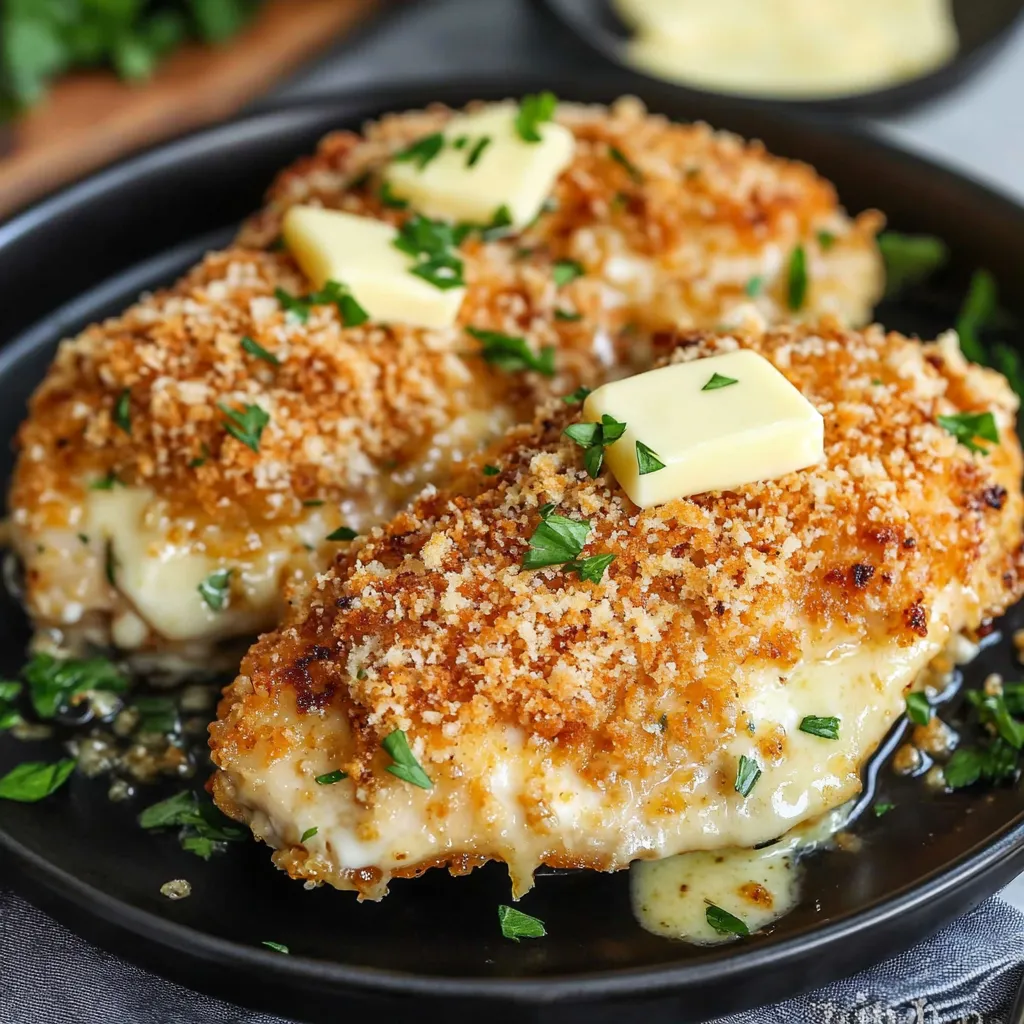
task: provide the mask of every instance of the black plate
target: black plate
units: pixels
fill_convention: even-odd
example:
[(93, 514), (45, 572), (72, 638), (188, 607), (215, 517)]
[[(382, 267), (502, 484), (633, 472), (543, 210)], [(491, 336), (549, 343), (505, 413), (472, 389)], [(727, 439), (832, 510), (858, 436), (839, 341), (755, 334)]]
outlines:
[[(1016, 0), (952, 0), (960, 42), (958, 51), (952, 60), (931, 72), (892, 87), (828, 98), (791, 100), (758, 98), (754, 95), (743, 95), (744, 101), (772, 106), (787, 105), (822, 111), (877, 115), (896, 114), (938, 96), (963, 82), (980, 69), (1001, 50), (1024, 15), (1024, 1)], [(616, 13), (611, 0), (546, 0), (547, 7), (570, 29), (593, 49), (631, 72), (640, 82), (654, 80), (643, 71), (633, 68), (628, 58), (627, 43), (631, 32)], [(677, 91), (691, 100), (718, 95), (695, 87), (673, 85)]]
[[(0, 843), (22, 891), (87, 937), (188, 985), (291, 1016), (330, 1021), (362, 1008), (409, 1013), (442, 1012), (460, 1018), (483, 1011), (492, 1019), (619, 1020), (624, 1005), (642, 1009), (646, 1020), (694, 1021), (794, 994), (867, 965), (920, 939), (1001, 886), (1024, 867), (1024, 797), (1013, 788), (929, 798), (917, 782), (897, 779), (882, 766), (880, 790), (900, 807), (883, 818), (864, 817), (862, 853), (827, 852), (810, 862), (804, 904), (769, 933), (726, 948), (697, 949), (644, 933), (630, 917), (626, 877), (576, 873), (542, 877), (523, 905), (548, 924), (548, 939), (514, 945), (497, 935), (495, 906), (508, 900), (508, 880), (496, 864), (459, 880), (435, 871), (416, 881), (399, 882), (384, 903), (359, 905), (350, 893), (305, 890), (271, 868), (266, 848), (246, 843), (207, 864), (180, 850), (174, 837), (144, 834), (133, 821), (139, 809), (165, 793), (145, 793), (127, 805), (107, 802), (105, 784), (76, 777), (62, 793), (36, 806), (0, 803)], [(207, 248), (230, 236), (230, 226), (256, 205), (274, 170), (305, 151), (329, 128), (357, 126), (365, 117), (438, 99), (456, 103), (553, 87), (566, 99), (610, 101), (624, 86), (504, 80), (406, 89), (402, 93), (326, 101), (253, 117), (167, 145), (94, 177), (0, 228), (1, 339), (12, 342), (0, 354), (0, 437), (9, 441), (60, 337), (129, 303), (141, 289), (169, 280)], [(744, 109), (691, 103), (670, 88), (645, 89), (650, 106), (681, 119), (706, 116), (747, 136), (761, 136), (775, 152), (808, 160), (836, 181), (849, 208), (885, 207), (899, 228), (941, 234), (953, 247), (953, 264), (934, 286), (882, 311), (892, 325), (930, 335), (951, 323), (969, 273), (982, 264), (994, 271), (1019, 315), (1024, 297), (1011, 289), (1024, 268), (1024, 211), (981, 187), (864, 136)], [(21, 613), (9, 603), (0, 619), (0, 678), (17, 672), (28, 633)], [(975, 684), (991, 670), (1013, 672), (1012, 645), (998, 637), (966, 674)], [(55, 757), (55, 744), (20, 744), (0, 737), (0, 773), (28, 757)], [(193, 897), (173, 904), (157, 893), (162, 882), (178, 876), (193, 882)], [(288, 944), (291, 957), (265, 951), (262, 939)], [(1024, 615), (1015, 612), (1004, 628), (1024, 624)], [(9, 475), (12, 457), (4, 453), (0, 473)]]

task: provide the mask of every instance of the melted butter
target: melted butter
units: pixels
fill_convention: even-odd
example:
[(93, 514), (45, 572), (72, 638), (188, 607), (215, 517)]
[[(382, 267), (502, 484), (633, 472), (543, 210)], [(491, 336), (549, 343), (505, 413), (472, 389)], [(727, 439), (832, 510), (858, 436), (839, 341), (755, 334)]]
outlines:
[(951, 59), (959, 42), (949, 0), (764, 0), (615, 0), (620, 13), (636, 29), (628, 51), (632, 63), (658, 77), (725, 92), (796, 97), (840, 95), (881, 88), (922, 75)]

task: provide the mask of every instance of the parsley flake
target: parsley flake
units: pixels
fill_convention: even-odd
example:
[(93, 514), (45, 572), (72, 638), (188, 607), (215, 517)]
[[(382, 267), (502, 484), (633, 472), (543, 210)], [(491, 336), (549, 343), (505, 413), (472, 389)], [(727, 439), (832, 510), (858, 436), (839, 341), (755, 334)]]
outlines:
[(491, 136), (482, 136), (474, 145), (470, 150), (466, 159), (466, 168), (473, 168), (479, 161), (484, 152), (492, 141)]
[(719, 389), (733, 385), (738, 383), (738, 379), (730, 378), (715, 372), (705, 385), (700, 389), (703, 391), (710, 391)]
[(130, 415), (131, 407), (130, 409), (131, 394), (130, 389), (126, 388), (120, 392), (114, 407), (113, 419), (116, 425), (127, 434), (131, 435), (132, 431), (132, 427)]
[(232, 569), (222, 569), (214, 572), (207, 576), (198, 586), (198, 590), (204, 602), (211, 610), (219, 612), (226, 607), (229, 597), (230, 578), (232, 574)]
[(787, 300), (790, 311), (798, 311), (803, 308), (806, 298), (808, 283), (806, 260), (806, 254), (803, 246), (798, 245), (793, 251), (789, 263), (787, 285)]
[(340, 770), (336, 770), (329, 773), (323, 774), (315, 778), (315, 782), (319, 785), (332, 785), (349, 777), (345, 771)]
[(188, 466), (191, 469), (199, 468), (207, 462), (210, 456), (210, 451), (208, 445), (203, 441), (200, 447), (200, 454), (189, 461)]
[(223, 423), (228, 433), (241, 443), (248, 447), (254, 452), (259, 453), (260, 440), (263, 430), (270, 421), (270, 416), (259, 405), (251, 404), (243, 405), (242, 411), (235, 410), (219, 402), (217, 408), (228, 418)]
[(260, 944), (274, 951), (284, 955), (290, 954), (290, 950), (288, 946), (276, 942), (265, 940)]
[(819, 230), (816, 235), (817, 242), (823, 252), (827, 252), (835, 245), (837, 238), (835, 234), (826, 230)]
[(532, 351), (524, 338), (507, 335), (499, 332), (471, 327), (466, 327), (466, 332), (481, 343), (483, 347), (481, 355), (485, 361), (506, 372), (535, 371), (547, 377), (553, 377), (555, 372), (553, 347), (543, 347), (538, 355)]
[(840, 721), (839, 717), (822, 717), (810, 715), (803, 718), (799, 726), (800, 731), (819, 737), (832, 740), (838, 739), (839, 735)]
[(280, 360), (274, 355), (260, 345), (253, 339), (247, 335), (242, 337), (240, 344), (243, 350), (258, 359), (262, 360), (275, 367), (280, 366)]
[(417, 214), (407, 220), (401, 227), (393, 243), (394, 247), (418, 260), (409, 271), (442, 290), (464, 286), (463, 272), (464, 268), (463, 261), (451, 251), (458, 246), (468, 228), (454, 228), (448, 223), (423, 217)]
[(393, 763), (387, 767), (387, 771), (404, 781), (423, 789), (431, 789), (433, 784), (411, 751), (405, 732), (397, 728), (382, 741), (381, 746), (391, 756)]
[(637, 184), (641, 183), (644, 179), (642, 173), (636, 165), (617, 147), (613, 145), (609, 147), (609, 154), (612, 159), (623, 167), (627, 172), (632, 181)]
[(63, 759), (55, 763), (26, 762), (17, 766), (0, 779), (0, 799), (24, 803), (35, 803), (51, 795), (65, 783), (75, 768), (76, 762), (70, 759)]
[(173, 735), (179, 731), (179, 721), (176, 703), (172, 698), (155, 696), (137, 696), (132, 703), (132, 707), (139, 713), (139, 732), (144, 733), (150, 733), (165, 736)]
[(398, 196), (394, 193), (390, 184), (386, 179), (381, 184), (378, 194), (379, 201), (386, 207), (397, 209), (405, 209), (409, 206), (408, 201)]
[(557, 98), (551, 91), (544, 91), (540, 93), (524, 96), (520, 104), (515, 120), (515, 129), (520, 138), (525, 142), (532, 144), (540, 143), (543, 139), (539, 128), (541, 124), (552, 120), (557, 106)]
[(750, 934), (748, 926), (740, 919), (709, 901), (705, 901), (707, 905), (705, 915), (707, 923), (716, 931), (723, 934), (730, 934), (744, 937)]
[(734, 786), (735, 791), (744, 797), (748, 797), (761, 776), (762, 771), (756, 760), (741, 754), (738, 765)]
[(614, 560), (616, 556), (613, 552), (589, 556), (585, 558), (568, 562), (564, 565), (565, 572), (576, 572), (580, 580), (596, 583), (601, 582), (607, 569)]
[(564, 429), (563, 433), (585, 449), (584, 454), (584, 464), (590, 477), (596, 479), (603, 465), (604, 449), (620, 439), (626, 428), (626, 424), (607, 414), (603, 414), (600, 423), (583, 422), (570, 425)]
[(989, 270), (979, 269), (974, 272), (956, 322), (956, 329), (959, 337), (961, 350), (966, 358), (974, 362), (982, 363), (986, 361), (984, 345), (981, 340), (981, 333), (995, 318), (999, 310), (997, 285), (994, 277)]
[(638, 470), (638, 475), (643, 476), (656, 472), (665, 468), (665, 465), (654, 451), (638, 440), (635, 447)]
[(110, 470), (105, 476), (90, 483), (89, 488), (92, 490), (103, 490), (101, 491), (112, 490), (117, 485), (122, 484), (114, 470)]
[(326, 540), (331, 541), (350, 541), (355, 539), (358, 535), (357, 531), (345, 526), (341, 526), (328, 535)]
[(317, 826), (314, 826), (304, 831), (299, 841), (303, 843), (317, 835), (319, 830)]
[(997, 426), (992, 412), (982, 413), (963, 413), (952, 415), (941, 415), (937, 417), (937, 423), (956, 438), (957, 442), (963, 445), (973, 452), (987, 453), (988, 449), (974, 441), (975, 436), (999, 444), (999, 435)]
[(421, 138), (405, 149), (395, 154), (393, 160), (397, 162), (413, 162), (419, 170), (425, 169), (440, 153), (445, 143), (445, 139), (442, 133), (438, 132)]
[(1020, 750), (1024, 745), (1024, 723), (1017, 720), (1011, 714), (1004, 695), (987, 694), (977, 691), (968, 691), (967, 696), (969, 701), (975, 709), (982, 724), (994, 728), (1000, 738), (1016, 750)]
[(579, 386), (576, 390), (569, 394), (562, 397), (562, 401), (568, 404), (574, 404), (582, 402), (588, 397), (593, 389), (583, 386)]
[(764, 279), (763, 275), (757, 275), (750, 278), (747, 283), (744, 290), (747, 296), (753, 298), (762, 294), (764, 286)]
[(998, 782), (1012, 778), (1016, 775), (1018, 755), (1016, 750), (1000, 738), (987, 745), (967, 748), (958, 748), (943, 769), (944, 778), (948, 787), (955, 790), (972, 785), (979, 781)]
[(528, 541), (528, 549), (524, 556), (522, 564), (526, 569), (536, 569), (575, 561), (581, 553), (591, 528), (590, 520), (576, 520), (553, 513), (553, 506), (545, 505), (540, 510), (541, 522)]
[(482, 470), (484, 476), (490, 477), (499, 475), (501, 471), (499, 467), (491, 464), (486, 464)]
[(305, 324), (308, 320), (310, 309), (310, 303), (305, 299), (291, 294), (281, 287), (276, 287), (273, 295), (285, 313), (298, 322)]
[(872, 809), (875, 817), (880, 818), (894, 809), (896, 805), (892, 802), (886, 801), (875, 802)]
[(947, 262), (949, 254), (948, 248), (943, 241), (936, 237), (924, 235), (910, 235), (887, 230), (878, 237), (878, 245), (885, 265), (886, 275), (886, 297), (892, 297), (915, 285), (922, 283)]
[(524, 938), (537, 938), (546, 936), (546, 930), (543, 921), (507, 905), (499, 905), (498, 910), (498, 916), (502, 935), (506, 938), (517, 942)]
[(62, 659), (44, 652), (35, 653), (22, 670), (22, 675), (27, 683), (30, 699), (36, 714), (43, 719), (50, 719), (73, 703), (74, 698), (80, 694), (92, 691), (122, 692), (128, 688), (128, 680), (120, 670), (108, 659), (100, 657), (85, 659)]
[(569, 322), (578, 322), (583, 318), (581, 313), (559, 308), (554, 309), (554, 318), (556, 321)]
[(584, 267), (578, 261), (567, 259), (563, 259), (555, 262), (552, 269), (552, 276), (556, 287), (561, 287), (569, 283), (579, 277), (584, 276), (586, 272)]
[(247, 831), (235, 826), (205, 797), (201, 799), (192, 791), (183, 791), (143, 810), (136, 820), (143, 829), (179, 828), (178, 838), (182, 849), (208, 861), (214, 853), (223, 852), (226, 843), (242, 841), (248, 835)]
[(925, 727), (931, 721), (932, 710), (925, 694), (921, 692), (913, 692), (906, 695), (906, 714), (912, 723)]

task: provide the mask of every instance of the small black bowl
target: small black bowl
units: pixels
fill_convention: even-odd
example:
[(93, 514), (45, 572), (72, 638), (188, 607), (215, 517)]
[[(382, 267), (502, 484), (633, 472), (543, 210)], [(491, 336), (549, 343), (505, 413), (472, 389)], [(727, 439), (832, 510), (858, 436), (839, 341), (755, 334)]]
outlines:
[[(734, 96), (734, 100), (758, 105), (796, 107), (819, 112), (884, 116), (900, 113), (943, 94), (968, 79), (1000, 52), (1024, 17), (1024, 2), (1018, 0), (953, 0), (954, 15), (960, 40), (958, 51), (949, 62), (918, 77), (891, 87), (819, 99), (792, 99), (765, 98), (746, 94)], [(610, 0), (545, 0), (547, 7), (570, 29), (593, 49), (630, 72), (639, 81), (662, 81), (631, 65), (626, 48), (631, 31), (617, 14)], [(724, 95), (694, 87), (672, 84), (672, 88), (690, 101)]]
[[(1024, 867), (1024, 795), (1017, 787), (928, 796), (917, 780), (898, 779), (885, 764), (895, 733), (873, 767), (877, 792), (898, 807), (883, 817), (861, 816), (859, 854), (831, 850), (808, 860), (804, 903), (767, 933), (712, 950), (667, 941), (641, 930), (630, 913), (626, 876), (584, 872), (544, 875), (522, 905), (548, 924), (547, 939), (516, 944), (500, 938), (495, 907), (509, 900), (508, 877), (497, 864), (456, 880), (439, 871), (399, 884), (382, 904), (358, 904), (351, 893), (308, 891), (272, 868), (267, 848), (246, 841), (207, 863), (181, 850), (174, 836), (145, 833), (135, 823), (138, 811), (176, 788), (144, 792), (128, 803), (110, 803), (104, 782), (76, 776), (55, 797), (34, 806), (0, 802), (0, 846), (5, 880), (90, 940), (196, 989), (289, 1017), (331, 1022), (364, 1011), (421, 1019), (616, 1022), (629, 1018), (683, 1024), (782, 999), (869, 965), (918, 941), (1005, 884)], [(12, 471), (11, 439), (60, 338), (131, 303), (139, 291), (169, 282), (208, 248), (225, 243), (238, 220), (256, 207), (273, 174), (333, 128), (357, 128), (367, 117), (436, 100), (456, 104), (553, 88), (566, 99), (605, 103), (630, 87), (612, 73), (602, 84), (504, 78), (306, 102), (192, 135), (113, 167), (0, 226), (0, 278), (6, 288), (0, 318), (0, 483)], [(651, 108), (683, 121), (704, 117), (749, 137), (761, 137), (776, 153), (806, 160), (834, 180), (848, 208), (881, 207), (901, 230), (938, 233), (952, 248), (951, 266), (930, 287), (883, 306), (881, 316), (891, 325), (929, 337), (951, 324), (971, 271), (985, 265), (999, 278), (1013, 312), (1024, 315), (1024, 294), (1013, 290), (1024, 263), (1024, 210), (978, 185), (858, 133), (827, 127), (810, 119), (695, 101), (673, 89), (651, 85), (640, 92)], [(988, 672), (1016, 673), (1010, 630), (1024, 626), (1024, 607), (997, 625), (1002, 632), (964, 672), (967, 685), (978, 685)], [(28, 626), (14, 602), (0, 603), (0, 679), (20, 670)], [(24, 744), (0, 734), (0, 775), (22, 760), (57, 758), (57, 743)], [(173, 903), (159, 894), (159, 885), (176, 877), (192, 882), (193, 896)], [(289, 957), (264, 949), (264, 939), (288, 945)]]

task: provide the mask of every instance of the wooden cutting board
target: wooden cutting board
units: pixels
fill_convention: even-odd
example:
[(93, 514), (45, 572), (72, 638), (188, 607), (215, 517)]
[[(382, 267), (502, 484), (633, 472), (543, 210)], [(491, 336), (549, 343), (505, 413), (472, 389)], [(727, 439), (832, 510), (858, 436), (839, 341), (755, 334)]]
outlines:
[(139, 84), (121, 82), (109, 71), (78, 72), (56, 82), (44, 101), (11, 126), (6, 145), (0, 139), (0, 220), (48, 192), (134, 150), (229, 116), (309, 57), (331, 45), (344, 32), (378, 5), (379, 0), (270, 0), (244, 32), (219, 48), (188, 43), (167, 59), (149, 81)]

